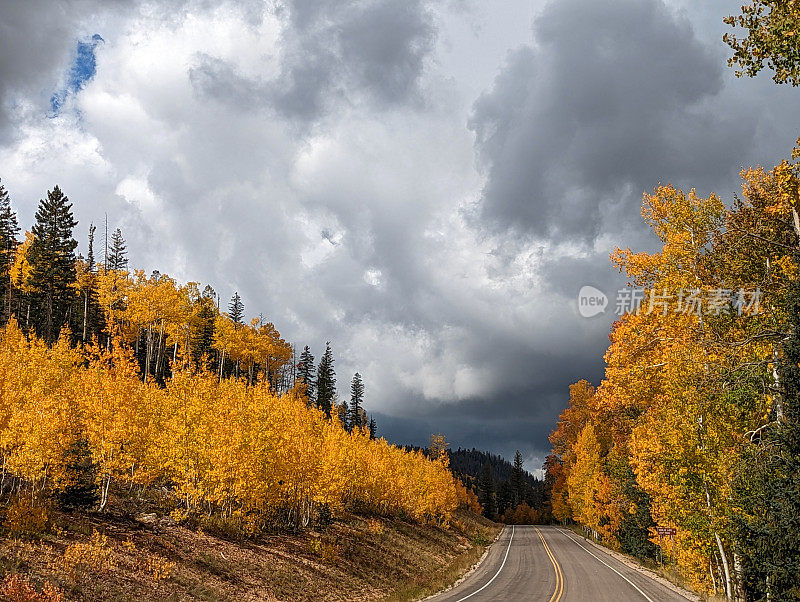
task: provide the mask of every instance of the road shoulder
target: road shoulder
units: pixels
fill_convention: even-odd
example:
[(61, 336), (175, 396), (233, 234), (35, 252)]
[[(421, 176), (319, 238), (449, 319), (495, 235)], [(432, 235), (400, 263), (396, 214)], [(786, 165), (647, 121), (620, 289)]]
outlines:
[(443, 589), (418, 600), (418, 602), (423, 602), (434, 598), (452, 590), (458, 586), (466, 580), (480, 567), (487, 557), (489, 553), (498, 541), (508, 526), (504, 526), (496, 534), (493, 541), (488, 545), (486, 547), (482, 555), (475, 564), (474, 564), (454, 582)]

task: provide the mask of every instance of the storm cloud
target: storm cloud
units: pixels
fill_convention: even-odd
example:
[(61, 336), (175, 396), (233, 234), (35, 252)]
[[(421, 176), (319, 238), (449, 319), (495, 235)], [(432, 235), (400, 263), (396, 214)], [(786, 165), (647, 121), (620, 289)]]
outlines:
[(488, 179), (483, 190), (482, 217), (502, 227), (546, 237), (565, 237), (589, 243), (610, 227), (627, 227), (637, 219), (642, 192), (662, 181), (703, 186), (723, 180), (738, 163), (740, 149), (753, 143), (754, 124), (721, 109), (717, 101), (724, 85), (725, 55), (714, 39), (699, 40), (688, 18), (677, 15), (661, 2), (566, 0), (548, 5), (533, 26), (533, 43), (513, 50), (491, 89), (476, 100), (470, 126), (476, 133), (476, 146)]

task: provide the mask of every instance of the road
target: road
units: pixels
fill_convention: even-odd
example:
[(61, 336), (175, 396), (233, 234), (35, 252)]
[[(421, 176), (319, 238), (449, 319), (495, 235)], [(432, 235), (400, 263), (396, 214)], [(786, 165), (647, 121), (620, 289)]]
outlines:
[(567, 530), (552, 526), (507, 526), (493, 545), (481, 565), (463, 582), (451, 590), (429, 599), (429, 602), (483, 602), (504, 600), (558, 602), (611, 601), (615, 602), (636, 601), (640, 602), (685, 601), (685, 598), (628, 566)]

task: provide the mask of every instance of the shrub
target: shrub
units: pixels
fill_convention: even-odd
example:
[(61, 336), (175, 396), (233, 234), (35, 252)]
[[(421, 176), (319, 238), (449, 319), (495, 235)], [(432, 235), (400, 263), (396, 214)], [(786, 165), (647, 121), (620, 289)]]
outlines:
[(14, 537), (22, 535), (38, 535), (44, 532), (47, 527), (47, 513), (44, 508), (34, 506), (29, 500), (25, 499), (12, 504), (8, 507), (3, 525), (10, 535)]
[(116, 567), (117, 558), (115, 552), (108, 542), (108, 537), (94, 529), (90, 541), (74, 543), (65, 550), (62, 561), (65, 573), (74, 579), (80, 571), (88, 569), (97, 572), (107, 572)]
[(384, 532), (384, 527), (383, 523), (379, 520), (375, 518), (369, 518), (367, 522), (368, 529), (371, 534), (378, 535), (382, 535)]
[(0, 599), (10, 602), (63, 602), (64, 598), (63, 593), (56, 587), (49, 582), (45, 582), (41, 592), (38, 592), (35, 587), (27, 577), (17, 574), (7, 574), (0, 585)]
[(331, 563), (338, 559), (339, 555), (338, 547), (332, 542), (325, 541), (319, 538), (312, 538), (309, 542), (309, 548), (312, 553), (320, 558), (327, 563)]
[(147, 571), (153, 578), (156, 581), (169, 579), (174, 571), (175, 563), (167, 560), (159, 555), (152, 555), (147, 560)]

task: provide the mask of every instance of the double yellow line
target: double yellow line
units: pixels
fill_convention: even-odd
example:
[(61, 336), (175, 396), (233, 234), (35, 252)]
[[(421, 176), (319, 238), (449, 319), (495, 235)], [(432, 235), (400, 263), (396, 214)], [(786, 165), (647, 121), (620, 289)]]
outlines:
[(543, 544), (545, 550), (553, 565), (556, 576), (556, 585), (555, 590), (549, 601), (550, 602), (557, 602), (560, 600), (563, 593), (564, 585), (564, 580), (560, 565), (553, 554), (540, 530), (539, 530), (537, 526), (536, 530)]

